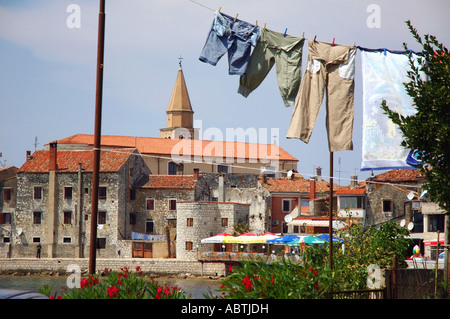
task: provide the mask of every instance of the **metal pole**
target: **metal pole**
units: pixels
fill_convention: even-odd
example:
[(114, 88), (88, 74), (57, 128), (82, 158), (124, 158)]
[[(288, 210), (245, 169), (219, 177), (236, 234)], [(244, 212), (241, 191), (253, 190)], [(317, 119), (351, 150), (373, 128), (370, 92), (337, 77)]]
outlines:
[(89, 258), (89, 274), (95, 274), (96, 262), (97, 230), (98, 197), (99, 177), (100, 156), (101, 136), (101, 123), (102, 101), (103, 75), (104, 40), (105, 22), (105, 0), (100, 0), (98, 31), (97, 65), (96, 95), (95, 106), (95, 121), (94, 144), (94, 161), (92, 179), (92, 194), (91, 217), (90, 249)]
[(332, 242), (333, 234), (332, 226), (333, 198), (333, 152), (330, 152), (330, 178), (329, 199), (329, 266), (331, 270), (332, 268), (333, 263), (332, 259), (332, 255), (333, 241)]

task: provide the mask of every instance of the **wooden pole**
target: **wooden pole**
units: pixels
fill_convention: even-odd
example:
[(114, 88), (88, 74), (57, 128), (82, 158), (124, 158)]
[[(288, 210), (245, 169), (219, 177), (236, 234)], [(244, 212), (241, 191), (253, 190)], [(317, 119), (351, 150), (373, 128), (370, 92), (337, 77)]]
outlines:
[(333, 263), (332, 259), (332, 255), (333, 249), (332, 251), (333, 245), (333, 240), (332, 242), (333, 234), (332, 224), (333, 216), (332, 218), (333, 206), (333, 152), (330, 152), (330, 177), (329, 198), (329, 265), (330, 269), (332, 269)]
[(100, 0), (98, 31), (97, 65), (96, 93), (95, 106), (95, 121), (94, 144), (94, 151), (92, 182), (91, 220), (90, 244), (89, 261), (89, 274), (95, 274), (96, 268), (97, 231), (98, 198), (99, 179), (100, 159), (101, 133), (102, 94), (103, 84), (103, 69), (104, 47), (105, 19), (105, 0)]

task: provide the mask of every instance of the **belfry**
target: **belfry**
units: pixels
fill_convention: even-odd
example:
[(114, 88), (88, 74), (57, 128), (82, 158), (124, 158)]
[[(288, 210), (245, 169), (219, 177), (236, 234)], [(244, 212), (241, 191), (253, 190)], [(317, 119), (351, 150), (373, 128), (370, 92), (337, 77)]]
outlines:
[(166, 111), (166, 127), (160, 129), (160, 138), (181, 139), (198, 139), (198, 130), (193, 127), (193, 112), (192, 108), (180, 60), (180, 65), (171, 98), (170, 99), (168, 107)]

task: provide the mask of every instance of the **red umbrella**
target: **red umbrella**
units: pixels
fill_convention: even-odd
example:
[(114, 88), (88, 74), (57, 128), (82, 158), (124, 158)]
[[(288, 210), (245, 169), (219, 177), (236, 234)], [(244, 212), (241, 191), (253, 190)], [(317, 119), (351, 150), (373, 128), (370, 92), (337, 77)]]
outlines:
[(227, 233), (221, 233), (217, 234), (217, 236), (231, 236), (231, 234)]

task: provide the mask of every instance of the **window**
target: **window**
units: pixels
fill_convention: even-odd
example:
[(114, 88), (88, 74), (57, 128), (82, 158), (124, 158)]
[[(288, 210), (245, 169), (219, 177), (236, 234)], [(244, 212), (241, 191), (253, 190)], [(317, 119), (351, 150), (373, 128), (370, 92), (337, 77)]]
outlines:
[(105, 249), (106, 247), (106, 238), (97, 238), (97, 249)]
[(100, 186), (98, 190), (98, 198), (101, 199), (106, 199), (107, 197), (107, 187), (103, 186)]
[(72, 187), (68, 186), (64, 187), (64, 199), (69, 200), (73, 199), (72, 198)]
[(364, 199), (363, 197), (341, 196), (340, 199), (340, 208), (343, 209), (353, 209), (364, 208)]
[(170, 199), (169, 202), (169, 210), (176, 210), (176, 199)]
[(63, 237), (63, 243), (65, 243), (70, 244), (71, 242), (71, 237)]
[(228, 218), (222, 218), (222, 223), (221, 221), (222, 227), (227, 227), (228, 225)]
[(98, 213), (98, 217), (97, 224), (102, 225), (106, 224), (106, 212), (104, 211), (99, 211)]
[(0, 224), (11, 224), (11, 213), (0, 213)]
[(423, 215), (421, 212), (413, 211), (413, 222), (414, 226), (412, 230), (410, 231), (413, 233), (423, 233), (424, 228), (423, 225)]
[(434, 215), (428, 215), (428, 231), (431, 232), (438, 232), (436, 231), (444, 232), (445, 218), (445, 214), (436, 214)]
[(168, 165), (168, 175), (176, 175), (177, 173), (177, 164), (173, 162), (169, 162)]
[(282, 211), (285, 212), (290, 212), (291, 210), (291, 200), (289, 199), (283, 199), (282, 202)]
[(390, 212), (394, 211), (392, 209), (392, 201), (390, 200), (383, 200), (383, 212)]
[(131, 225), (135, 225), (136, 223), (136, 214), (134, 213), (130, 213), (130, 217), (129, 220)]
[(135, 200), (136, 198), (136, 191), (133, 187), (131, 190), (130, 188), (130, 200)]
[(186, 250), (189, 251), (193, 250), (193, 242), (189, 241), (187, 241), (186, 244)]
[(64, 216), (64, 223), (65, 225), (70, 224), (71, 224), (72, 212), (70, 211), (65, 211), (63, 212)]
[(149, 198), (147, 199), (146, 200), (146, 209), (149, 210), (154, 210), (154, 200), (153, 198)]
[(34, 187), (34, 198), (35, 200), (39, 200), (42, 199), (42, 187), (38, 186), (36, 187)]
[(222, 165), (218, 165), (217, 168), (217, 173), (228, 173), (228, 168), (229, 170), (228, 166)]
[(6, 201), (10, 201), (11, 199), (12, 189), (10, 188), (4, 188), (3, 191), (3, 200)]
[(145, 226), (145, 232), (149, 234), (153, 234), (154, 232), (154, 224), (153, 220), (147, 220)]
[(40, 237), (33, 237), (32, 240), (33, 243), (40, 243), (41, 241), (40, 242)]
[(192, 227), (193, 225), (193, 218), (187, 218), (187, 225), (188, 227)]
[(3, 243), (10, 243), (11, 242), (10, 237), (3, 237)]
[(33, 224), (37, 225), (41, 224), (42, 218), (42, 213), (38, 211), (34, 211), (33, 214)]

